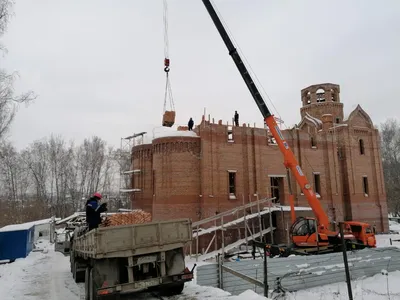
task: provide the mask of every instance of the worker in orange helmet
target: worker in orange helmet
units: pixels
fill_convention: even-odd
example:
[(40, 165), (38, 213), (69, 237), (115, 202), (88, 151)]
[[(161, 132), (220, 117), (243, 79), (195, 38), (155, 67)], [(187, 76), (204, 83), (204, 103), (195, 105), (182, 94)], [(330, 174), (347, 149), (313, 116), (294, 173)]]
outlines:
[(101, 222), (101, 213), (107, 211), (107, 203), (103, 203), (100, 205), (99, 203), (102, 198), (102, 196), (100, 193), (96, 192), (86, 201), (86, 221), (88, 225), (89, 229), (89, 231), (98, 227)]

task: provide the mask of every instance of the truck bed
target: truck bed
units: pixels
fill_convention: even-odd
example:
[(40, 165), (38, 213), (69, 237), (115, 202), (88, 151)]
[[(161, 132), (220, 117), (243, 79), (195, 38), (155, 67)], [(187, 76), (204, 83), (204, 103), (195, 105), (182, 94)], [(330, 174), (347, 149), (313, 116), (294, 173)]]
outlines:
[(192, 228), (190, 219), (176, 219), (176, 220), (138, 224), (119, 226), (102, 227), (88, 232), (81, 236), (74, 237), (73, 241), (72, 250), (80, 257), (97, 259), (117, 257), (127, 257), (161, 251), (166, 251), (182, 247), (188, 242), (192, 240)]

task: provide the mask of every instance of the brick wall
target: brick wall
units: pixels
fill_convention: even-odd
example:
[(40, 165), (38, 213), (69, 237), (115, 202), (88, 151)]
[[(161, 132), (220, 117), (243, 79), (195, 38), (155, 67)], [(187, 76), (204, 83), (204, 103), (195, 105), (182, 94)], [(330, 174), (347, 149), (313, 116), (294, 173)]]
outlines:
[[(280, 203), (288, 206), (288, 180), (283, 163), (283, 157), (277, 146), (268, 142), (268, 131), (263, 128), (256, 128), (244, 125), (232, 128), (232, 140), (228, 140), (228, 131), (231, 126), (203, 118), (201, 124), (194, 129), (199, 137), (166, 137), (157, 139), (150, 145), (138, 146), (133, 149), (133, 164), (143, 167), (141, 183), (143, 187), (142, 195), (135, 195), (134, 206), (141, 207), (153, 213), (154, 219), (159, 220), (181, 217), (190, 217), (195, 221), (255, 200), (258, 198), (271, 197), (271, 189), (270, 176), (278, 176), (283, 178), (283, 191)], [(282, 131), (311, 185), (315, 190), (314, 174), (318, 174), (320, 179), (320, 202), (331, 221), (353, 220), (369, 222), (381, 232), (388, 232), (387, 206), (379, 144), (379, 135), (368, 115), (359, 106), (345, 119), (339, 93), (339, 86), (330, 84), (313, 86), (302, 91), (303, 106), (301, 110), (302, 120), (296, 127)], [(308, 206), (308, 202), (292, 175), (291, 177), (296, 206)], [(317, 96), (312, 93), (325, 86), (327, 103), (316, 103)], [(229, 195), (229, 172), (235, 172), (235, 199)], [(364, 193), (363, 176), (366, 176), (368, 183), (368, 196)], [(363, 140), (364, 153), (360, 155), (360, 139)], [(308, 104), (307, 96), (310, 91), (312, 103)]]

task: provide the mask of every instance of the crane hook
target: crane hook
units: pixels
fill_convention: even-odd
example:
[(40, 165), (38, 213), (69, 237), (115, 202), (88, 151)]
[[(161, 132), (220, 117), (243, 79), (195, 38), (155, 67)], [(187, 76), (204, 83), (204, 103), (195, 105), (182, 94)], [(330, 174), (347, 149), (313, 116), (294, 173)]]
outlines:
[(164, 67), (165, 65), (164, 71), (168, 73), (170, 70), (169, 65), (170, 67), (170, 60), (169, 58), (165, 58), (164, 61)]

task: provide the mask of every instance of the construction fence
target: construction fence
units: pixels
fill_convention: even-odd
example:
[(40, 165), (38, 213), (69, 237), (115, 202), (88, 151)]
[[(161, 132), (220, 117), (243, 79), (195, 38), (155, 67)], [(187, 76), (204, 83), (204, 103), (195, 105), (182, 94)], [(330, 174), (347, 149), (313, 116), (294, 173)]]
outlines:
[[(346, 282), (345, 270), (342, 253), (332, 253), (330, 254), (303, 256), (292, 256), (285, 258), (267, 258), (267, 278), (270, 294), (274, 291), (287, 292), (293, 292), (335, 283)], [(250, 289), (261, 295), (264, 294), (264, 270), (263, 259), (249, 259), (240, 261), (217, 263), (207, 265), (199, 266), (197, 270), (197, 284), (207, 286), (221, 288), (229, 292), (234, 295), (238, 295), (243, 292)], [(356, 251), (348, 251), (347, 254), (351, 280), (355, 280), (365, 277), (369, 277), (382, 272), (390, 272), (400, 270), (400, 249), (395, 247), (366, 249)]]

